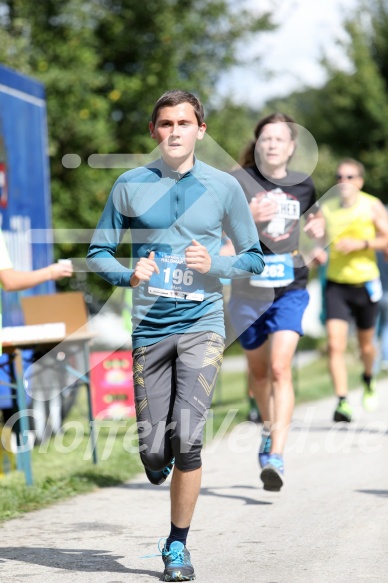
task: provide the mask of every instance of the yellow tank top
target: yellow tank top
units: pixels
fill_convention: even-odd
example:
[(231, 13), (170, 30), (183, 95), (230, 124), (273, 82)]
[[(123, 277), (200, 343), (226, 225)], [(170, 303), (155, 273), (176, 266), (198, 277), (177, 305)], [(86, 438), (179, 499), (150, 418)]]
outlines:
[(341, 207), (339, 198), (335, 197), (322, 205), (322, 211), (326, 220), (326, 231), (329, 244), (329, 259), (327, 271), (327, 279), (338, 283), (351, 284), (361, 284), (379, 277), (375, 252), (369, 248), (344, 254), (335, 249), (336, 242), (343, 238), (353, 238), (363, 240), (368, 240), (376, 238), (376, 232), (372, 217), (372, 204), (377, 198), (361, 191), (356, 204), (350, 207)]

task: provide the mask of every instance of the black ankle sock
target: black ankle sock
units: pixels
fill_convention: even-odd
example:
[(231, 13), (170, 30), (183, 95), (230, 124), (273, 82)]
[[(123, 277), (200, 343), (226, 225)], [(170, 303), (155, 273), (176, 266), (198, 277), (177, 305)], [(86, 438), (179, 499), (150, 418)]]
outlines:
[(177, 527), (171, 522), (171, 529), (170, 534), (166, 542), (166, 546), (167, 550), (169, 549), (170, 545), (173, 541), (178, 541), (183, 543), (186, 547), (186, 542), (190, 526), (189, 526), (185, 528), (181, 528)]
[(366, 384), (370, 385), (372, 379), (372, 375), (367, 375), (364, 373), (363, 373), (362, 377)]
[(342, 403), (342, 402), (347, 400), (347, 397), (345, 396), (340, 396), (339, 398), (339, 402)]

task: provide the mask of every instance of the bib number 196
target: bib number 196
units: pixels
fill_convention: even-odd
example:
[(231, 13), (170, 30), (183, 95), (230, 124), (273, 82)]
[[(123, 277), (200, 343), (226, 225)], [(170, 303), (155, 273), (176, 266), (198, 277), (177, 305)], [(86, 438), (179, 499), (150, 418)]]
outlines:
[(177, 268), (173, 269), (169, 267), (163, 270), (164, 276), (164, 282), (167, 284), (172, 282), (175, 285), (179, 285), (183, 284), (185, 286), (189, 286), (193, 284), (194, 276), (192, 270), (184, 270)]
[(177, 298), (198, 301), (203, 301), (204, 295), (203, 283), (201, 274), (185, 268), (186, 265), (185, 258), (177, 255), (172, 255), (156, 252), (155, 259), (159, 268), (160, 272), (152, 275), (149, 282), (148, 291), (150, 294), (164, 296), (162, 297)]

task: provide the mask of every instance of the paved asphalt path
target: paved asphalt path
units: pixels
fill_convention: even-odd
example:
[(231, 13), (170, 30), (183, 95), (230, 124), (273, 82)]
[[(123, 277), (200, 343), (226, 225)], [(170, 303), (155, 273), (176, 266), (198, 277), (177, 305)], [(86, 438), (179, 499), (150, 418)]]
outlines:
[[(335, 398), (296, 408), (286, 454), (286, 483), (280, 494), (262, 490), (256, 458), (259, 427), (252, 423), (244, 423), (222, 439), (216, 438), (204, 452), (204, 475), (202, 489), (188, 543), (199, 582), (210, 583), (249, 581), (264, 583), (388, 583), (388, 380), (379, 383), (380, 407), (376, 412), (367, 414), (360, 409), (361, 391), (350, 394), (356, 413), (355, 421), (348, 427), (334, 426), (331, 420)], [(161, 578), (162, 562), (160, 557), (141, 558), (156, 553), (158, 538), (168, 534), (169, 518), (169, 501), (168, 486), (152, 487), (141, 474), (137, 479), (122, 486), (99, 490), (7, 522), (1, 527), (0, 583), (153, 583)]]

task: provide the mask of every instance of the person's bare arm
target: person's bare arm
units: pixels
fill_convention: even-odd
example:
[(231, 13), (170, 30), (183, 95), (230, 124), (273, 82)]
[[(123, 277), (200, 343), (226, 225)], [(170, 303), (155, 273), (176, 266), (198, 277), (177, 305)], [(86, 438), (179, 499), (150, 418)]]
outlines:
[(385, 250), (388, 245), (388, 214), (386, 208), (380, 200), (377, 200), (372, 209), (372, 216), (376, 229), (377, 237), (373, 240), (369, 241), (369, 245), (371, 249), (378, 250)]
[(319, 211), (313, 212), (308, 211), (305, 215), (306, 219), (306, 223), (303, 230), (310, 239), (315, 239), (316, 245), (310, 252), (304, 255), (305, 259), (307, 265), (322, 265), (326, 263), (328, 258), (328, 254), (326, 250), (327, 245), (326, 236), (326, 221), (321, 209), (317, 210)]
[(354, 251), (358, 251), (369, 248), (376, 251), (385, 249), (388, 244), (388, 215), (384, 206), (380, 200), (376, 200), (372, 206), (371, 210), (372, 214), (372, 220), (376, 229), (376, 237), (372, 239), (364, 239), (366, 240), (351, 238), (341, 238), (336, 245), (336, 249), (342, 253), (347, 254)]
[(324, 241), (325, 235), (325, 220), (322, 213), (319, 209), (316, 213), (309, 213), (306, 218), (306, 223), (303, 230), (310, 238), (316, 239), (320, 243)]
[(46, 267), (32, 271), (17, 271), (11, 268), (0, 270), (0, 283), (2, 288), (6, 291), (21, 291), (51, 280), (55, 281), (63, 278), (72, 276), (73, 272), (73, 268), (71, 264), (54, 263)]

